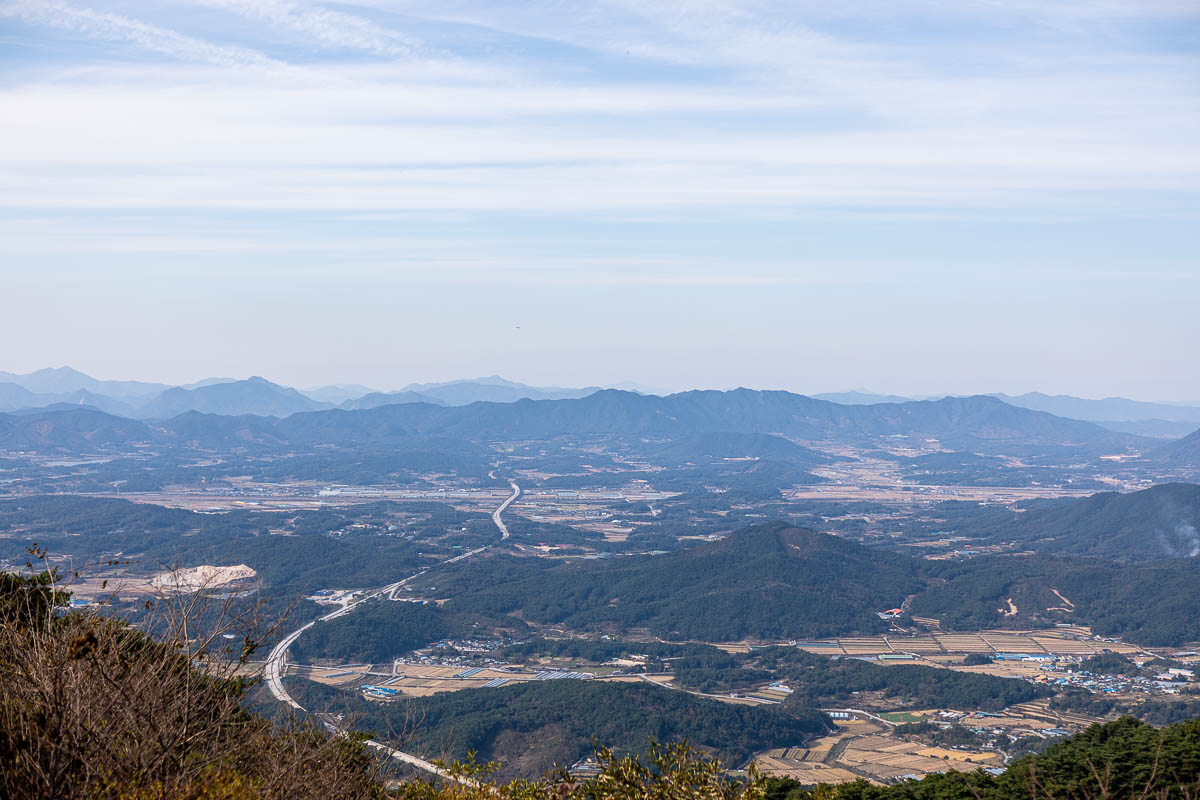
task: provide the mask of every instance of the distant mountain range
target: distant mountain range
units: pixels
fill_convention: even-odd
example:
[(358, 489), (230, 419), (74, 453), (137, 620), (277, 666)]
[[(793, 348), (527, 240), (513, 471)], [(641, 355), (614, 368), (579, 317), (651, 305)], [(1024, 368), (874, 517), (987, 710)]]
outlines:
[(400, 393), (412, 393), (435, 400), (440, 404), (450, 406), (467, 405), (474, 402), (510, 403), (523, 399), (540, 400), (581, 398), (599, 391), (602, 387), (595, 386), (582, 388), (536, 387), (510, 381), (494, 375), (471, 380), (461, 380), (442, 383), (410, 384), (402, 389)]
[(88, 406), (119, 415), (132, 416), (136, 407), (127, 401), (81, 389), (63, 393), (35, 393), (15, 383), (0, 383), (0, 411), (12, 411), (59, 406)]
[(173, 388), (167, 390), (136, 411), (139, 417), (154, 419), (166, 419), (191, 411), (209, 414), (228, 415), (255, 415), (284, 417), (297, 413), (332, 408), (332, 404), (318, 402), (294, 389), (277, 385), (258, 376), (246, 380), (212, 384), (193, 389)]
[(441, 383), (414, 384), (395, 392), (380, 392), (366, 386), (355, 384), (318, 387), (303, 392), (256, 377), (245, 380), (226, 378), (210, 378), (176, 388), (154, 383), (123, 381), (101, 381), (65, 366), (22, 375), (0, 372), (0, 412), (63, 405), (85, 405), (118, 415), (142, 419), (165, 419), (189, 411), (230, 415), (287, 416), (294, 413), (336, 408), (360, 410), (401, 403), (427, 403), (440, 406), (460, 406), (478, 402), (508, 403), (523, 399), (541, 400), (579, 398), (600, 391), (600, 387), (571, 388), (530, 386), (494, 376)]
[(1022, 407), (1068, 417), (1093, 421), (1126, 421), (1157, 420), (1190, 423), (1200, 427), (1200, 407), (1129, 400), (1124, 398), (1085, 399), (1066, 395), (1047, 395), (1037, 391), (1015, 396), (1000, 394), (992, 395), (1010, 404)]
[(896, 403), (911, 402), (917, 399), (925, 399), (886, 394), (879, 394), (863, 390), (853, 390), (844, 392), (823, 393), (810, 395), (816, 399), (846, 405), (870, 405), (884, 403)]
[(0, 371), (0, 384), (7, 383), (15, 384), (35, 394), (52, 395), (61, 395), (83, 390), (99, 395), (122, 399), (133, 398), (147, 398), (171, 387), (165, 384), (131, 381), (98, 380), (69, 367), (43, 369), (27, 374), (17, 374)]
[(999, 394), (992, 395), (1012, 405), (1071, 418), (1092, 421), (1114, 430), (1164, 438), (1175, 438), (1186, 435), (1200, 426), (1200, 407), (1137, 401), (1122, 398), (1086, 399), (1064, 395), (1048, 395), (1036, 392), (1014, 396)]
[(606, 389), (579, 399), (482, 403), (467, 407), (438, 407), (421, 403), (385, 406), (352, 414), (324, 412), (298, 415), (281, 421), (277, 426), (292, 442), (315, 433), (348, 441), (368, 441), (403, 431), (408, 435), (439, 436), (464, 440), (515, 438), (545, 439), (565, 434), (596, 434), (669, 437), (701, 432), (776, 433), (797, 438), (819, 440), (882, 435), (934, 438), (950, 447), (985, 450), (1020, 444), (1123, 449), (1144, 440), (1106, 430), (1092, 424), (1016, 408), (988, 396), (868, 406), (843, 406), (787, 392), (740, 389), (728, 392), (692, 391), (659, 398)]
[(376, 389), (359, 384), (337, 384), (300, 390), (306, 395), (316, 401), (336, 404), (340, 404), (378, 392)]
[[(512, 404), (523, 400), (544, 401), (578, 400), (612, 390), (593, 386), (581, 388), (536, 387), (495, 376), (439, 383), (414, 383), (394, 392), (380, 392), (359, 384), (332, 385), (301, 391), (257, 377), (246, 379), (210, 378), (176, 388), (151, 382), (99, 380), (66, 366), (20, 375), (0, 371), (0, 413), (39, 408), (89, 407), (130, 419), (167, 420), (190, 411), (227, 416), (249, 415), (284, 418), (293, 414), (334, 410), (365, 411), (396, 405), (420, 404), (445, 408), (462, 407), (473, 403)], [(1163, 438), (1180, 438), (1200, 428), (1200, 407), (1111, 398), (1096, 400), (1031, 393), (1016, 396), (990, 395), (1004, 404), (989, 407), (990, 422), (969, 435), (950, 418), (937, 423), (915, 422), (970, 398), (919, 400), (856, 390), (808, 397), (784, 392), (758, 392), (761, 398), (804, 398), (793, 402), (807, 407), (777, 412), (797, 418), (737, 431), (747, 433), (777, 433), (790, 425), (803, 430), (795, 435), (811, 438), (822, 429), (842, 425), (831, 421), (840, 414), (851, 429), (864, 420), (883, 419), (894, 413), (908, 418), (917, 426), (901, 433), (925, 433), (939, 440), (946, 437), (965, 446), (975, 439), (984, 444), (1005, 438), (1005, 407), (1045, 413), (1056, 417), (1094, 423), (1111, 432)], [(684, 413), (705, 414), (703, 397), (724, 394), (719, 392), (684, 392), (665, 398), (648, 393), (641, 387), (629, 395), (668, 401)], [(1096, 440), (1095, 431), (1077, 427), (1075, 436), (1057, 436), (1062, 443)], [(1163, 456), (1190, 465), (1197, 459), (1185, 445), (1176, 454)], [(614, 413), (638, 413), (632, 399)], [(687, 426), (688, 433), (735, 429)], [(601, 413), (613, 403), (599, 399), (594, 410)], [(812, 417), (807, 425), (792, 424), (807, 416)], [(905, 427), (902, 419), (896, 419), (897, 430)], [(513, 420), (521, 418), (520, 410), (513, 412)], [(497, 412), (490, 410), (479, 413), (494, 416)]]
[[(169, 390), (156, 402), (164, 414), (186, 406), (203, 405), (205, 413), (190, 410), (150, 426), (90, 409), (76, 409), (82, 416), (71, 419), (71, 410), (31, 411), (5, 416), (0, 429), (0, 447), (15, 449), (35, 440), (40, 447), (56, 446), (56, 428), (66, 431), (61, 447), (71, 447), (87, 436), (83, 428), (129, 431), (133, 441), (189, 441), (203, 447), (222, 447), (235, 440), (243, 445), (393, 445), (432, 437), (460, 441), (550, 439), (564, 435), (605, 435), (670, 439), (698, 433), (774, 434), (814, 441), (847, 441), (881, 436), (910, 438), (924, 445), (931, 441), (954, 450), (1017, 454), (1056, 446), (1092, 456), (1146, 447), (1148, 440), (1107, 430), (1094, 424), (1018, 408), (986, 396), (893, 404), (845, 406), (785, 392), (740, 389), (728, 392), (696, 391), (660, 397), (606, 389), (578, 399), (534, 400), (449, 407), (417, 402), (353, 411), (328, 408), (297, 412), (283, 418), (236, 414), (240, 403), (273, 403), (271, 409), (280, 415), (292, 409), (322, 404), (260, 378), (190, 390)], [(32, 425), (37, 431), (35, 439), (26, 436)]]
[(341, 403), (339, 407), (345, 410), (367, 410), (390, 405), (414, 403), (425, 403), (438, 406), (448, 405), (437, 397), (416, 392), (403, 390), (395, 392), (373, 392), (357, 398), (349, 399)]
[[(1146, 402), (1113, 397), (1101, 399), (1088, 399), (1065, 395), (1048, 395), (1038, 391), (1017, 395), (994, 393), (990, 395), (1014, 406), (1053, 414), (1057, 416), (1094, 422), (1115, 431), (1161, 438), (1176, 438), (1184, 436), (1200, 427), (1200, 407), (1180, 404)], [(816, 394), (815, 398), (848, 405), (866, 405), (886, 403), (899, 403), (928, 398), (911, 398), (860, 390), (843, 392)]]

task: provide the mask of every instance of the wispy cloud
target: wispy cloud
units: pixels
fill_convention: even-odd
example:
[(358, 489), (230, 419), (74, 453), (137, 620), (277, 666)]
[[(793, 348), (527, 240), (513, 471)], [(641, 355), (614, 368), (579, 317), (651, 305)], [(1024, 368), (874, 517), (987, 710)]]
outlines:
[(422, 41), (410, 34), (383, 26), (362, 16), (333, 10), (319, 6), (307, 6), (283, 0), (193, 0), (201, 5), (223, 10), (265, 23), (275, 28), (290, 31), (312, 39), (326, 47), (348, 49), (380, 56), (407, 57), (423, 49)]
[(127, 43), (163, 55), (228, 67), (256, 66), (261, 67), (278, 67), (281, 63), (255, 50), (233, 46), (216, 44), (119, 14), (97, 11), (51, 0), (20, 0), (0, 5), (0, 14), (18, 18), (29, 24), (53, 27), (88, 37), (111, 42)]
[[(196, 208), (271, 211), (471, 211), (668, 216), (751, 209), (771, 215), (836, 208), (1050, 216), (1079, 213), (1138, 214), (1200, 193), (1198, 56), (1107, 27), (1113, 20), (1197, 22), (1181, 2), (953, 4), (927, 0), (845, 6), (776, 0), (589, 0), (568, 4), (543, 0), (414, 0), (331, 5), (301, 0), (184, 0), (146, 10), (147, 19), (48, 0), (2, 6), (34, 36), (45, 27), (128, 46), (100, 60), (27, 61), (20, 77), (0, 90), (9, 123), (0, 128), (0, 205), (12, 208)], [(144, 63), (146, 51), (173, 56), (178, 64)], [(946, 31), (921, 29), (925, 18), (936, 18)], [(1055, 23), (1045, 35), (1031, 36), (1029, 26)], [(303, 50), (303, 69), (284, 63)]]

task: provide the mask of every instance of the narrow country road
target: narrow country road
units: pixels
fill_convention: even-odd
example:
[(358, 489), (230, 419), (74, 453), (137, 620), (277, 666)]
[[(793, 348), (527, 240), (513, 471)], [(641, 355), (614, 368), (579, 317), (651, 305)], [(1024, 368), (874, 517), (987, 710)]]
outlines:
[[(264, 678), (270, 692), (275, 699), (298, 711), (306, 711), (284, 688), (283, 679), (287, 664), (287, 651), (302, 634), (314, 625), (346, 615), (363, 603), (385, 595), (394, 599), (396, 593), (402, 586), (436, 568), (439, 564), (424, 569), (389, 585), (369, 592), (358, 600), (304, 625), (283, 638), (270, 652), (264, 670)], [(417, 756), (392, 748), (381, 742), (370, 740), (367, 744), (395, 759), (437, 776), (455, 780), (460, 780), (436, 765)], [(519, 497), (521, 490), (517, 483), (510, 481), (512, 492), (492, 514), (492, 519), (501, 534), (501, 542), (509, 537), (509, 532), (500, 515)], [(454, 563), (489, 549), (493, 545), (486, 545), (468, 551), (447, 560), (443, 564)]]

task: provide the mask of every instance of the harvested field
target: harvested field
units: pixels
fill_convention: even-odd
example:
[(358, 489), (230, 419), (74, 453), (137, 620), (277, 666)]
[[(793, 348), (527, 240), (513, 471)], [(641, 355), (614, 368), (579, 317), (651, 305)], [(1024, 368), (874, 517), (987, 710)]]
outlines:
[(991, 653), (995, 650), (978, 634), (934, 634), (933, 636), (946, 652), (975, 653)]
[(1029, 637), (1049, 653), (1061, 655), (1077, 655), (1085, 657), (1095, 654), (1095, 649), (1087, 642), (1070, 639), (1035, 635)]
[(886, 637), (863, 637), (859, 638), (839, 638), (838, 643), (847, 655), (861, 655), (893, 652)]
[(1041, 653), (1046, 652), (1035, 640), (1028, 636), (988, 632), (980, 633), (981, 638), (999, 652)]
[(887, 642), (894, 651), (901, 652), (926, 653), (942, 653), (943, 649), (941, 645), (933, 636), (921, 636), (909, 637), (893, 636), (885, 637)]

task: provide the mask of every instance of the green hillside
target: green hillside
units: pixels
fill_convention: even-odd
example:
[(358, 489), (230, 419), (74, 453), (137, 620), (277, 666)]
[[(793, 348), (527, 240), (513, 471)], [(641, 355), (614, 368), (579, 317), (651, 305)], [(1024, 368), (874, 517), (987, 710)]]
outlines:
[(896, 606), (921, 587), (915, 560), (883, 553), (828, 535), (775, 523), (741, 531), (725, 540), (666, 555), (630, 557), (614, 561), (585, 561), (521, 574), (518, 565), (512, 579), (478, 568), (462, 570), (459, 582), (439, 580), (442, 586), (454, 586), (449, 609), (495, 613), (519, 612), (529, 621), (564, 624), (577, 628), (644, 626), (663, 638), (727, 641), (745, 637), (778, 638), (818, 636), (887, 629), (874, 612)]
[(833, 728), (826, 715), (808, 709), (733, 705), (647, 684), (624, 684), (579, 680), (535, 682), (495, 688), (446, 693), (381, 705), (338, 694), (306, 681), (294, 680), (287, 687), (305, 702), (344, 711), (370, 730), (405, 734), (406, 749), (430, 757), (461, 759), (474, 750), (480, 759), (504, 762), (504, 777), (537, 777), (556, 765), (567, 765), (592, 753), (594, 741), (624, 753), (644, 753), (652, 740), (660, 742), (690, 741), (729, 766), (739, 766), (756, 752), (776, 746), (799, 745)]
[[(993, 627), (1030, 627), (1072, 622), (1090, 625), (1096, 634), (1123, 637), (1138, 644), (1169, 646), (1200, 640), (1200, 595), (1194, 588), (1200, 584), (1200, 560), (1186, 559), (1151, 565), (1121, 565), (1096, 560), (1054, 556), (999, 556), (947, 562), (928, 562), (923, 569), (931, 584), (911, 601), (913, 614), (940, 618), (944, 628), (971, 630)], [(1009, 614), (1010, 598), (1018, 613)]]
[(983, 537), (990, 541), (1009, 541), (1038, 551), (1091, 556), (1121, 561), (1147, 561), (1176, 557), (1196, 557), (1200, 552), (1200, 484), (1168, 483), (1131, 493), (1104, 492), (1084, 498), (1036, 505), (1023, 513), (986, 527), (978, 525), (962, 532), (967, 535)]

